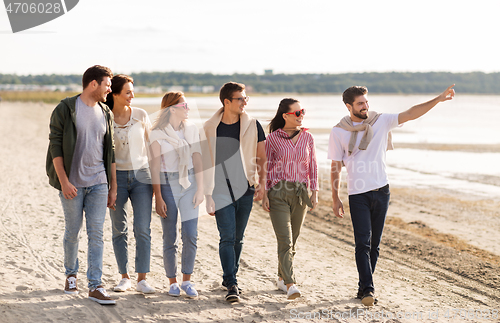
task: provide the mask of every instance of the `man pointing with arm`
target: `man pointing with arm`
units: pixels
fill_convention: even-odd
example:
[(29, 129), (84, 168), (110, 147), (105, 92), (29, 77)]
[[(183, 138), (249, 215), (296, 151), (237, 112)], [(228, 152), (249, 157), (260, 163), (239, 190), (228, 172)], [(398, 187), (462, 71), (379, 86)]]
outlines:
[(379, 253), (379, 248), (390, 198), (388, 179), (386, 171), (386, 150), (392, 149), (392, 136), (390, 131), (405, 122), (419, 118), (439, 103), (450, 100), (454, 97), (453, 84), (437, 97), (424, 103), (416, 105), (405, 111), (398, 114), (380, 114), (369, 110), (367, 94), (367, 88), (362, 86), (354, 86), (345, 90), (343, 94), (343, 100), (349, 112), (332, 130), (329, 138), (328, 157), (331, 161), (332, 208), (336, 217), (343, 218), (344, 211), (342, 202), (339, 197), (342, 165), (346, 167), (350, 211), (355, 240), (355, 257), (359, 277), (357, 298), (361, 298), (363, 305), (372, 306), (376, 302), (372, 275), (375, 269)]

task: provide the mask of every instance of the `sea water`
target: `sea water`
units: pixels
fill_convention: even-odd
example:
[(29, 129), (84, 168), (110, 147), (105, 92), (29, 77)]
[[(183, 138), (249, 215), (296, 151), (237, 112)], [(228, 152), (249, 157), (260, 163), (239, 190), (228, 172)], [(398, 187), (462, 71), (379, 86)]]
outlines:
[[(398, 148), (398, 143), (427, 144), (450, 144), (487, 145), (500, 144), (500, 96), (486, 95), (462, 95), (458, 93), (453, 100), (440, 103), (425, 115), (416, 120), (410, 121), (394, 130), (393, 139), (396, 149), (387, 153), (387, 170), (391, 185), (404, 187), (429, 188), (460, 193), (473, 197), (500, 200), (500, 151), (482, 152), (446, 151), (434, 150)], [(303, 124), (315, 136), (318, 164), (324, 168), (328, 168), (331, 162), (327, 158), (327, 149), (329, 133), (342, 117), (349, 113), (343, 102), (340, 95), (305, 95), (295, 94), (286, 96), (298, 99), (306, 112)], [(370, 110), (382, 113), (400, 113), (415, 105), (431, 100), (434, 95), (372, 95), (368, 94)], [(247, 112), (259, 120), (265, 129), (276, 112), (279, 103), (285, 96), (268, 95), (251, 97), (247, 107)], [(222, 105), (216, 95), (204, 97), (188, 98), (190, 105), (190, 119), (200, 125), (214, 114)], [(134, 105), (159, 105), (161, 98), (135, 98)]]

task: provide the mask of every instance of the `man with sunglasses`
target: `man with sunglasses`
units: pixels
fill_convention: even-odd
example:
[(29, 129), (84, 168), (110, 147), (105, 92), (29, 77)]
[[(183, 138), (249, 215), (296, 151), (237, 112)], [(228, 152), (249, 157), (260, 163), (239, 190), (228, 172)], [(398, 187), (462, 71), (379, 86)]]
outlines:
[(392, 149), (391, 130), (408, 121), (419, 118), (439, 103), (452, 99), (455, 93), (452, 85), (437, 97), (427, 102), (416, 105), (399, 114), (380, 114), (369, 110), (367, 95), (368, 91), (365, 86), (354, 86), (345, 90), (343, 94), (343, 100), (350, 114), (342, 119), (332, 130), (329, 139), (328, 158), (332, 160), (331, 168), (332, 206), (334, 214), (339, 218), (343, 218), (344, 211), (342, 202), (339, 197), (341, 168), (345, 165), (347, 172), (347, 185), (350, 211), (355, 240), (355, 257), (359, 277), (357, 298), (366, 306), (373, 306), (377, 301), (374, 294), (373, 274), (379, 254), (379, 248), (390, 198), (388, 179), (386, 172), (386, 150)]
[(230, 82), (223, 85), (220, 91), (220, 100), (223, 105), (204, 125), (204, 129), (206, 137), (206, 145), (203, 145), (203, 157), (206, 171), (204, 180), (205, 188), (207, 213), (215, 216), (220, 237), (219, 248), (219, 254), (223, 271), (223, 280), (222, 285), (227, 288), (228, 292), (225, 299), (230, 302), (239, 301), (239, 294), (242, 290), (238, 288), (236, 276), (239, 266), (245, 231), (254, 200), (259, 202), (263, 197), (265, 186), (265, 164), (266, 160), (265, 149), (265, 135), (261, 125), (257, 120), (250, 117), (246, 112), (247, 103), (250, 98), (246, 96), (244, 84)]

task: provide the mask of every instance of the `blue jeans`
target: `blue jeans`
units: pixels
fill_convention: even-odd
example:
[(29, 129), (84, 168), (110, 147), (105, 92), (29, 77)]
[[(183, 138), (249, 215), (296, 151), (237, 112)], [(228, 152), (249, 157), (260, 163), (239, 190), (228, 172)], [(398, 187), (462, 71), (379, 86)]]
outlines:
[(181, 265), (181, 270), (183, 274), (190, 275), (193, 273), (197, 247), (197, 230), (199, 211), (199, 206), (193, 209), (193, 199), (197, 189), (197, 185), (193, 170), (189, 170), (188, 178), (191, 184), (186, 190), (179, 184), (179, 172), (173, 172), (163, 173), (165, 177), (165, 184), (161, 184), (161, 191), (162, 197), (167, 207), (167, 218), (161, 218), (163, 233), (163, 254), (164, 266), (167, 278), (175, 278), (177, 273), (178, 235), (178, 217), (180, 212), (181, 224), (182, 254)]
[[(253, 204), (253, 195), (243, 196), (231, 204), (231, 197), (226, 195), (213, 194), (213, 198), (215, 203), (215, 216), (220, 237), (219, 248), (219, 254), (223, 272), (223, 281), (228, 288), (233, 285), (237, 285), (236, 275), (239, 268), (240, 258), (243, 245), (244, 234), (249, 218)], [(226, 206), (219, 209), (220, 205), (226, 205)]]
[(85, 211), (86, 224), (88, 239), (88, 267), (87, 271), (88, 285), (89, 289), (93, 289), (102, 284), (103, 242), (103, 227), (107, 208), (108, 190), (107, 183), (77, 189), (77, 196), (70, 200), (63, 197), (62, 190), (59, 194), (61, 201), (65, 219), (65, 231), (63, 240), (64, 256), (65, 276), (77, 275), (79, 267), (78, 258), (78, 248), (80, 233), (83, 221), (83, 214)]
[(349, 204), (355, 239), (355, 256), (359, 279), (358, 285), (360, 290), (364, 293), (374, 291), (374, 287), (372, 275), (374, 273), (379, 254), (381, 240), (390, 198), (390, 191), (388, 185), (376, 191), (371, 191), (359, 194), (349, 195)]
[(138, 273), (148, 273), (150, 269), (151, 237), (151, 232), (150, 228), (152, 207), (152, 190), (150, 173), (148, 169), (139, 169), (141, 170), (120, 171), (116, 171), (117, 181), (117, 188), (116, 211), (110, 210), (110, 215), (112, 222), (112, 235), (113, 247), (118, 268), (120, 274), (125, 274), (129, 272), (128, 259), (128, 229), (127, 216), (128, 200), (130, 199), (133, 210), (133, 229), (136, 242), (135, 271)]

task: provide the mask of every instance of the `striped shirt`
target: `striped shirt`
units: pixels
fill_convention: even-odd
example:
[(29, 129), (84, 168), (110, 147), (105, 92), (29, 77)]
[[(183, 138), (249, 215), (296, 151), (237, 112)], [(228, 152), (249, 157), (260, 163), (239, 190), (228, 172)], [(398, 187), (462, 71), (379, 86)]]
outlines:
[(267, 138), (265, 145), (267, 160), (267, 173), (266, 190), (268, 190), (281, 181), (298, 182), (306, 183), (311, 190), (318, 190), (318, 168), (316, 158), (316, 154), (313, 136), (304, 130), (300, 133), (295, 145), (292, 140), (288, 139), (288, 135), (283, 129), (278, 129), (270, 134)]

